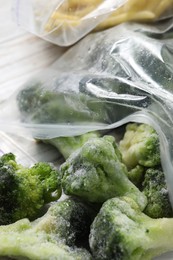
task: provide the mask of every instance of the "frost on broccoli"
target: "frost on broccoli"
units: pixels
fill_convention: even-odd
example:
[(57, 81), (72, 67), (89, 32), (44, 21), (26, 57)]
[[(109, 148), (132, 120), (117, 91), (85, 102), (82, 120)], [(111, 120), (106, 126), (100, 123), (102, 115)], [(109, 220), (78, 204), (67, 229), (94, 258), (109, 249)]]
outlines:
[(144, 194), (140, 192), (138, 188), (128, 179), (126, 166), (122, 163), (121, 159), (121, 155), (118, 148), (116, 143), (114, 137), (110, 136), (105, 136), (103, 137), (97, 138), (87, 141), (83, 146), (69, 157), (64, 164), (62, 164), (60, 169), (62, 176), (62, 187), (65, 194), (69, 195), (73, 195), (81, 198), (87, 201), (98, 203), (102, 203), (108, 199), (117, 196), (121, 196), (126, 195), (132, 197), (140, 206), (142, 210), (146, 204), (146, 198)]
[(75, 246), (89, 235), (89, 228), (93, 219), (93, 209), (79, 201), (74, 199), (68, 198), (67, 200), (52, 203), (46, 214), (31, 223), (28, 219), (22, 219), (10, 225), (0, 226), (0, 256), (10, 257), (35, 260), (39, 259), (46, 260), (54, 259), (57, 260), (61, 259), (66, 260), (81, 260), (85, 259), (88, 260), (92, 257), (86, 248)]
[(134, 168), (137, 164), (147, 167), (154, 167), (160, 164), (160, 150), (159, 137), (156, 131), (150, 126), (146, 124), (129, 123), (126, 128), (126, 130), (123, 138), (120, 142), (119, 144), (119, 148), (122, 154), (122, 159), (126, 166), (130, 169)]
[(148, 168), (145, 174), (144, 180), (142, 184), (142, 189), (147, 198), (147, 205), (144, 211), (147, 215), (153, 218), (170, 217), (172, 217), (173, 215), (172, 207), (169, 198), (168, 190), (166, 182), (165, 175), (162, 169), (160, 168), (156, 169), (152, 168)]
[(11, 153), (3, 155), (0, 159), (0, 224), (8, 224), (16, 221), (22, 218), (28, 217), (26, 218), (32, 219), (36, 217), (42, 207), (47, 203), (51, 201), (57, 200), (61, 195), (61, 184), (59, 172), (52, 165), (48, 163), (42, 162), (37, 163), (33, 166), (29, 168), (23, 166), (17, 163), (15, 159), (15, 155)]
[(58, 202), (52, 204), (48, 211), (46, 215), (39, 219), (37, 224), (37, 229), (40, 230), (46, 229), (47, 232), (49, 228), (51, 232), (52, 226), (50, 225), (54, 224), (53, 229), (56, 234), (56, 238), (66, 245), (71, 246), (81, 246), (86, 245), (86, 241), (89, 235), (90, 226), (97, 212), (91, 205), (84, 203), (76, 198), (70, 198), (70, 197)]
[(173, 218), (165, 218), (153, 219), (143, 213), (131, 198), (123, 197), (118, 197), (107, 200), (103, 205), (100, 211), (92, 224), (89, 240), (90, 242), (90, 246), (94, 259), (99, 260), (111, 260), (115, 259), (124, 260), (150, 260), (157, 256), (161, 255), (163, 253), (173, 250)]

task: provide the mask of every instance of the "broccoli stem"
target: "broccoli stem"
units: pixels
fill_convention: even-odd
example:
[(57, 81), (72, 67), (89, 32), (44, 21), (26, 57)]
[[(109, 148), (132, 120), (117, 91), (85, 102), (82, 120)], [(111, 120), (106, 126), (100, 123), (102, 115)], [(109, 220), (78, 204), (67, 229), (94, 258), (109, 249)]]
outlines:
[[(124, 191), (124, 193), (123, 195), (131, 198), (137, 203), (141, 210), (143, 210), (147, 203), (147, 200), (145, 195), (139, 191), (139, 189), (131, 182), (129, 180), (124, 173), (119, 167), (119, 164), (116, 164), (116, 162), (111, 163), (110, 161), (108, 166), (106, 167), (105, 168), (109, 169), (109, 174), (111, 175), (112, 179), (112, 185), (110, 182), (110, 189), (108, 193), (110, 192), (110, 194), (116, 194), (116, 196), (121, 196)], [(105, 161), (105, 167), (106, 166), (106, 162)], [(116, 171), (116, 175), (115, 173)]]
[(57, 260), (62, 258), (63, 256), (63, 260), (75, 260), (74, 256), (70, 256), (70, 253), (65, 251), (65, 250), (56, 244), (52, 243), (48, 241), (44, 240), (40, 243), (41, 239), (43, 239), (43, 235), (41, 234), (36, 236), (36, 235), (31, 233), (20, 235), (20, 237), (18, 233), (3, 233), (0, 237), (0, 256), (8, 256), (12, 255), (14, 257), (19, 257), (21, 254), (22, 258), (25, 258), (35, 260), (41, 260), (39, 259), (46, 260), (53, 259)]
[[(153, 258), (162, 254), (173, 250), (173, 218), (162, 218), (156, 219), (148, 218), (148, 220), (147, 221), (145, 217), (143, 220), (146, 225), (146, 231), (150, 240), (149, 239), (149, 244), (147, 245), (147, 249), (143, 256), (142, 256), (141, 260), (148, 260)], [(139, 220), (142, 221), (142, 219)]]
[(82, 135), (76, 136), (62, 137), (58, 137), (50, 139), (42, 140), (45, 144), (46, 143), (53, 145), (56, 149), (57, 148), (64, 158), (65, 159), (67, 159), (73, 152), (82, 147), (82, 145), (89, 140), (89, 139), (98, 137), (100, 136), (99, 132), (95, 132), (97, 131), (93, 132), (86, 133)]

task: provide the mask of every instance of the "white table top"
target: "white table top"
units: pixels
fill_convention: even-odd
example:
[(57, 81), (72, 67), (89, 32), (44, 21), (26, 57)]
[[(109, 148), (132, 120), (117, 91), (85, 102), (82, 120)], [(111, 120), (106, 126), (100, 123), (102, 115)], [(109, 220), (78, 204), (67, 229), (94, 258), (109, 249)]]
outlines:
[(26, 81), (33, 73), (38, 71), (50, 64), (58, 58), (63, 49), (59, 47), (45, 41), (27, 32), (23, 29), (18, 27), (12, 20), (11, 9), (12, 1), (8, 0), (0, 0), (0, 88), (5, 90), (6, 94), (8, 92), (7, 88), (14, 88), (20, 85)]
[[(46, 67), (55, 61), (64, 51), (64, 49), (52, 44), (45, 41), (20, 28), (12, 21), (11, 8), (12, 4), (12, 0), (0, 0), (0, 100), (3, 96), (3, 99), (8, 97), (15, 89), (19, 87), (31, 77), (34, 73), (39, 71)], [(8, 135), (8, 133), (2, 133), (2, 136), (0, 133), (0, 152), (16, 152), (20, 158), (20, 160), (23, 155), (23, 151), (35, 158), (37, 160), (41, 160), (45, 156), (47, 161), (52, 160), (57, 156), (52, 152), (48, 151), (47, 146), (41, 145), (36, 144), (34, 140), (22, 138), (18, 133), (14, 133), (14, 136)], [(10, 143), (10, 139), (7, 138), (12, 138), (12, 143)]]

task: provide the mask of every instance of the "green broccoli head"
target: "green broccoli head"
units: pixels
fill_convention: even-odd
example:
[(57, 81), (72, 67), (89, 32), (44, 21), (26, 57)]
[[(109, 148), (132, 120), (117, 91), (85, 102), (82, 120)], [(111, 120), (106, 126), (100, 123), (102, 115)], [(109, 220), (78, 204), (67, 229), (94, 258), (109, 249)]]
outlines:
[(115, 259), (124, 260), (150, 260), (157, 256), (161, 255), (163, 253), (173, 250), (173, 218), (165, 218), (153, 219), (141, 212), (137, 204), (130, 198), (124, 197), (108, 199), (103, 205), (99, 213), (98, 213), (91, 226), (91, 230), (89, 240), (90, 246), (94, 259), (111, 260)]
[(1, 164), (0, 169), (0, 224), (4, 224), (11, 223), (12, 221), (12, 210), (14, 210), (17, 206), (17, 196), (18, 182), (15, 177), (15, 172), (14, 168), (10, 165), (5, 165)]
[(4, 154), (4, 155), (0, 157), (0, 167), (4, 165), (6, 163), (11, 163), (13, 166), (13, 164), (15, 161), (15, 155), (12, 153), (8, 153)]
[(32, 167), (28, 168), (21, 165), (17, 163), (15, 159), (15, 155), (10, 153), (2, 156), (0, 160), (0, 224), (8, 224), (25, 217), (32, 219), (36, 217), (40, 209), (48, 202), (58, 199), (61, 195), (61, 188), (60, 177), (57, 170), (53, 168), (52, 164), (46, 163), (37, 163)]
[(131, 182), (135, 184), (135, 186), (136, 186), (140, 189), (141, 189), (142, 183), (144, 179), (145, 169), (146, 168), (140, 165), (136, 165), (135, 167), (128, 171), (128, 177)]
[(123, 138), (120, 142), (119, 144), (119, 148), (122, 154), (122, 158), (124, 163), (128, 168), (129, 169), (134, 168), (137, 164), (147, 167), (152, 167), (156, 166), (160, 164), (160, 150), (159, 137), (156, 131), (150, 126), (146, 124), (129, 123), (126, 127), (126, 130)]
[(32, 222), (27, 219), (23, 219), (9, 225), (1, 226), (0, 229), (1, 236), (0, 237), (0, 256), (31, 259), (35, 260), (38, 259), (48, 260), (52, 259), (75, 260), (91, 259), (90, 253), (85, 249), (81, 247), (77, 247), (75, 244), (78, 240), (82, 239), (85, 234), (89, 235), (89, 227), (93, 218), (91, 218), (93, 212), (91, 208), (76, 200), (70, 198), (63, 201), (52, 203), (46, 214), (40, 218)]
[[(48, 163), (44, 162), (38, 162), (27, 171), (29, 171), (28, 175), (34, 177), (38, 178), (38, 179), (42, 186), (43, 192), (43, 197), (45, 202), (48, 203), (52, 201), (57, 200), (61, 195), (61, 180), (60, 175), (53, 165), (53, 164)], [(22, 172), (23, 171), (19, 172), (21, 174)]]
[(116, 196), (127, 195), (131, 197), (139, 204), (142, 209), (146, 206), (146, 198), (132, 182), (130, 182), (127, 176), (127, 170), (125, 166), (121, 161), (121, 157), (115, 141), (114, 137), (110, 136), (105, 136), (101, 138), (96, 138), (89, 140), (78, 150), (69, 157), (64, 164), (62, 164), (60, 169), (62, 176), (62, 186), (64, 193), (68, 195), (72, 195), (80, 197), (87, 201), (99, 203), (102, 203), (108, 199)]
[(143, 190), (143, 191), (147, 198), (147, 205), (144, 211), (147, 215), (153, 218), (169, 217), (173, 217), (173, 212), (171, 204), (169, 198), (169, 196), (164, 173), (161, 169), (157, 169), (151, 168), (146, 171), (143, 183), (142, 182)]
[(86, 241), (89, 236), (90, 228), (91, 223), (92, 223), (97, 212), (91, 205), (84, 203), (76, 198), (69, 197), (64, 200), (58, 202), (52, 203), (50, 207), (45, 215), (39, 219), (35, 221), (37, 225), (35, 226), (36, 230), (43, 230), (48, 233), (54, 233), (56, 236), (56, 240), (60, 241), (64, 244), (71, 246), (88, 246)]

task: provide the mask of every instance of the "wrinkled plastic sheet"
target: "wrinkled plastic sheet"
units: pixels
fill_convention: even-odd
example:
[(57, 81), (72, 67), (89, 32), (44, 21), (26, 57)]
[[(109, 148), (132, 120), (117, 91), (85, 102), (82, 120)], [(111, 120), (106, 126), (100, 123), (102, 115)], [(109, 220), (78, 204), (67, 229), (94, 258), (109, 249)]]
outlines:
[[(123, 24), (105, 31), (91, 34), (71, 48), (55, 63), (49, 68), (34, 77), (20, 89), (10, 99), (1, 101), (0, 129), (4, 131), (13, 131), (23, 134), (30, 134), (36, 138), (45, 139), (52, 138), (58, 136), (69, 136), (82, 134), (89, 131), (97, 130), (106, 130), (116, 128), (129, 122), (137, 122), (150, 124), (155, 128), (160, 137), (162, 165), (166, 175), (170, 197), (173, 202), (173, 126), (173, 21), (170, 19), (158, 23), (157, 26), (143, 25), (132, 23)], [(38, 89), (43, 97), (45, 92), (49, 91), (51, 93), (51, 99), (42, 104), (36, 95), (34, 89)], [(29, 109), (25, 114), (21, 110), (21, 104), (24, 105), (29, 102)], [(20, 99), (23, 91), (29, 93), (29, 98)]]

